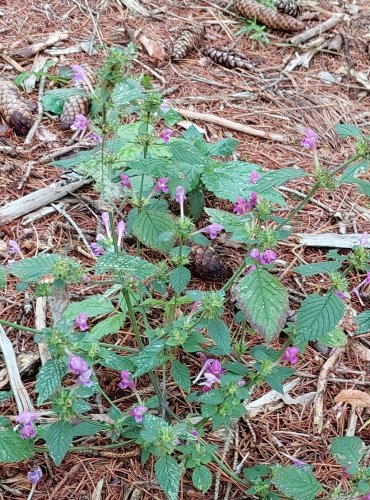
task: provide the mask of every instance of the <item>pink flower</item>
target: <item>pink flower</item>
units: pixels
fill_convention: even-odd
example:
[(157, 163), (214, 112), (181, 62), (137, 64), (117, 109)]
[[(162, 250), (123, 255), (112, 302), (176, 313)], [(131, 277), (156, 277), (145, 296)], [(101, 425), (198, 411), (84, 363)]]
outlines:
[(209, 235), (211, 239), (216, 239), (218, 235), (218, 233), (224, 229), (223, 226), (217, 223), (212, 223), (214, 224), (211, 224), (202, 229), (201, 231)]
[(247, 201), (243, 198), (239, 196), (238, 195), (236, 203), (234, 206), (233, 212), (237, 214), (238, 215), (243, 215), (247, 213), (248, 209)]
[(242, 378), (241, 380), (239, 380), (237, 384), (239, 387), (243, 387), (246, 383)]
[(252, 273), (252, 272), (256, 270), (256, 266), (255, 265), (251, 265), (250, 267), (249, 265), (245, 272), (246, 275), (248, 275)]
[(92, 384), (93, 383), (91, 379), (92, 374), (92, 370), (90, 369), (86, 369), (80, 373), (76, 381), (77, 384), (87, 386), (85, 387), (90, 387)]
[(167, 102), (165, 98), (160, 106), (160, 110), (163, 112), (167, 112), (170, 108), (169, 104)]
[(367, 232), (365, 232), (361, 235), (360, 240), (360, 246), (364, 247), (369, 245), (369, 236)]
[(120, 372), (121, 378), (121, 382), (120, 380), (119, 386), (122, 390), (129, 389), (133, 391), (135, 390), (135, 383), (132, 379), (131, 381), (132, 374), (128, 371), (124, 370)]
[(258, 198), (258, 196), (256, 192), (252, 192), (247, 202), (247, 206), (248, 210), (253, 210), (257, 204)]
[(344, 292), (339, 290), (335, 289), (333, 293), (335, 293), (333, 294), (342, 300), (345, 300), (346, 296)]
[(22, 257), (23, 257), (23, 255), (18, 244), (16, 240), (9, 240), (8, 244), (9, 254), (17, 254)]
[(143, 418), (143, 415), (146, 411), (147, 413), (147, 407), (141, 405), (137, 405), (139, 406), (135, 406), (130, 412), (129, 415), (133, 416), (136, 422), (137, 423), (141, 423)]
[(103, 212), (101, 216), (103, 224), (104, 224), (106, 231), (107, 234), (109, 238), (111, 237), (110, 222), (109, 213), (107, 212)]
[(129, 176), (126, 174), (121, 174), (120, 177), (121, 180), (120, 183), (122, 187), (127, 188), (131, 190), (132, 190), (132, 187)]
[(69, 359), (68, 367), (70, 371), (71, 372), (76, 375), (81, 375), (81, 373), (85, 372), (89, 369), (88, 365), (84, 359), (79, 356), (75, 355), (71, 355)]
[(71, 126), (71, 129), (77, 131), (82, 131), (86, 130), (89, 124), (89, 120), (83, 115), (81, 114), (77, 114), (75, 117), (74, 121)]
[(286, 349), (282, 357), (282, 359), (291, 363), (292, 364), (294, 364), (298, 362), (298, 356), (299, 350), (297, 347), (293, 346), (291, 346)]
[(180, 186), (177, 186), (175, 192), (175, 200), (182, 205), (183, 204), (185, 199), (186, 199), (185, 191), (184, 187)]
[(317, 136), (314, 130), (310, 128), (306, 128), (305, 131), (303, 139), (301, 141), (301, 146), (309, 149), (312, 150), (316, 149), (317, 143)]
[(197, 438), (199, 437), (199, 434), (194, 428), (191, 432), (192, 435)]
[(22, 429), (21, 433), (21, 437), (24, 439), (32, 439), (36, 436), (36, 432), (32, 424), (25, 424)]
[(263, 264), (269, 264), (275, 261), (277, 256), (275, 252), (272, 250), (265, 250), (261, 256), (260, 257), (260, 262)]
[(74, 322), (74, 328), (78, 328), (82, 331), (85, 331), (89, 328), (87, 323), (88, 317), (87, 313), (81, 312), (83, 313), (79, 313)]
[(253, 170), (250, 175), (249, 182), (249, 184), (255, 184), (260, 178), (260, 176), (257, 171)]
[(370, 272), (367, 272), (367, 275), (365, 279), (356, 287), (352, 290), (352, 294), (353, 292), (359, 299), (360, 297), (359, 291), (361, 287), (365, 286), (370, 284)]
[(168, 143), (170, 139), (173, 135), (173, 131), (170, 129), (166, 128), (160, 135), (164, 142)]
[(15, 421), (23, 425), (31, 425), (36, 421), (38, 417), (36, 413), (24, 411), (20, 413)]
[(91, 139), (93, 141), (99, 144), (101, 143), (103, 139), (102, 138), (101, 136), (94, 132), (90, 132), (87, 137)]
[(206, 379), (206, 381), (199, 384), (204, 386), (203, 388), (203, 392), (207, 392), (211, 390), (212, 389), (212, 385), (216, 383), (220, 383), (221, 382), (219, 378), (215, 375), (211, 373), (205, 373), (204, 376)]
[(72, 75), (72, 80), (76, 83), (84, 81), (86, 81), (87, 77), (84, 68), (78, 65), (73, 65), (71, 66), (73, 74)]
[(105, 252), (104, 248), (100, 246), (95, 242), (94, 242), (90, 244), (90, 246), (92, 250), (93, 255), (98, 256), (100, 256), (104, 254)]
[(252, 249), (250, 253), (250, 255), (253, 259), (258, 260), (260, 259), (260, 253), (258, 249)]
[(169, 177), (159, 178), (154, 187), (155, 192), (156, 191), (161, 191), (164, 193), (168, 193), (169, 191), (168, 185)]
[(120, 221), (119, 221), (116, 227), (117, 241), (118, 245), (120, 245), (122, 238), (126, 233), (126, 225), (124, 221), (122, 220)]
[(208, 366), (206, 367), (205, 374), (210, 373), (218, 377), (222, 374), (223, 374), (225, 370), (223, 369), (221, 364), (219, 360), (213, 359), (209, 360), (205, 363), (208, 363)]
[(43, 476), (42, 470), (39, 466), (27, 473), (27, 478), (31, 481), (33, 485), (37, 485), (41, 479), (42, 475)]

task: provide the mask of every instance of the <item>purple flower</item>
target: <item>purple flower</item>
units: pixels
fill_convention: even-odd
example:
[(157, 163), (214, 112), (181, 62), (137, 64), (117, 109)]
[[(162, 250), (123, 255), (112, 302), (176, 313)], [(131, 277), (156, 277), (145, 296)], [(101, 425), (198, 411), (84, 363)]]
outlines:
[(27, 474), (27, 478), (31, 481), (33, 485), (37, 485), (41, 479), (42, 475), (43, 476), (42, 470), (39, 466), (34, 469), (28, 472)]
[(154, 187), (154, 190), (157, 191), (161, 191), (164, 193), (168, 193), (169, 191), (168, 185), (169, 178), (167, 177), (162, 177), (164, 178), (159, 178)]
[(272, 250), (265, 250), (261, 256), (260, 257), (260, 262), (263, 264), (269, 264), (275, 261), (277, 256), (275, 252)]
[(309, 149), (312, 150), (316, 149), (317, 143), (317, 136), (314, 130), (310, 128), (306, 128), (305, 130), (303, 139), (301, 141), (301, 146)]
[(298, 356), (299, 350), (297, 347), (293, 346), (291, 346), (286, 349), (282, 357), (282, 359), (291, 363), (292, 364), (294, 364), (298, 362)]
[(239, 196), (238, 195), (236, 203), (234, 206), (233, 212), (237, 214), (238, 215), (242, 215), (246, 214), (248, 210), (247, 201), (243, 198)]
[(206, 367), (205, 374), (210, 373), (218, 377), (222, 374), (223, 374), (225, 370), (223, 369), (221, 364), (219, 360), (213, 359), (206, 361), (206, 365), (208, 362), (208, 366)]
[(16, 422), (21, 424), (24, 425), (31, 424), (31, 425), (36, 421), (38, 417), (36, 413), (32, 412), (22, 411), (18, 416), (16, 420)]
[(24, 439), (32, 439), (36, 436), (36, 432), (32, 424), (25, 424), (22, 429), (21, 433), (21, 437)]
[(92, 374), (92, 370), (90, 369), (86, 369), (80, 373), (76, 381), (78, 383), (76, 384), (87, 386), (85, 387), (90, 387), (92, 384), (93, 383), (91, 379)]
[(249, 265), (245, 272), (246, 275), (248, 275), (252, 273), (252, 272), (256, 270), (256, 266), (255, 265), (251, 265), (250, 267)]
[(84, 372), (85, 372), (89, 369), (88, 365), (84, 359), (79, 356), (75, 355), (71, 355), (69, 359), (68, 367), (71, 372), (76, 375), (80, 375)]
[(199, 434), (194, 428), (191, 432), (192, 435), (197, 438), (199, 437)]
[(23, 255), (18, 244), (16, 240), (9, 240), (8, 245), (10, 255), (11, 254), (17, 254), (22, 257), (23, 257)]
[(120, 183), (122, 187), (127, 188), (131, 190), (132, 190), (132, 187), (129, 176), (126, 174), (121, 174), (120, 177)]
[(119, 221), (116, 227), (117, 241), (118, 245), (122, 244), (121, 243), (122, 237), (125, 236), (126, 232), (126, 225), (124, 221), (122, 220), (120, 221)]
[(369, 243), (369, 236), (367, 232), (365, 232), (361, 235), (360, 240), (360, 246), (364, 247), (368, 245)]
[(169, 104), (167, 102), (165, 98), (160, 106), (160, 110), (163, 112), (167, 112), (170, 108)]
[(243, 387), (246, 383), (242, 378), (241, 380), (239, 380), (237, 384), (239, 387)]
[(164, 142), (168, 143), (170, 139), (173, 135), (173, 131), (170, 129), (166, 128), (160, 135)]
[(369, 285), (370, 283), (370, 272), (367, 272), (367, 275), (365, 279), (356, 287), (352, 290), (352, 294), (353, 292), (359, 299), (360, 297), (359, 291), (361, 287), (365, 285)]
[(85, 331), (89, 329), (87, 322), (88, 318), (88, 314), (83, 312), (81, 313), (79, 313), (74, 322), (74, 328), (77, 328), (81, 330), (81, 331)]
[(87, 77), (84, 68), (78, 65), (73, 65), (71, 66), (73, 74), (72, 75), (72, 80), (76, 83), (84, 81), (86, 81)]
[(100, 256), (104, 254), (105, 252), (104, 248), (100, 246), (95, 242), (94, 242), (90, 244), (90, 246), (92, 250), (93, 255), (98, 256)]
[(339, 299), (344, 300), (345, 300), (346, 296), (344, 292), (339, 290), (335, 289), (333, 293), (335, 293), (333, 294), (339, 298)]
[(81, 114), (77, 114), (75, 117), (74, 121), (70, 128), (73, 130), (78, 131), (82, 131), (86, 130), (89, 124), (89, 120), (83, 115)]
[(136, 386), (135, 387), (135, 382), (131, 379), (132, 375), (129, 371), (123, 370), (122, 370), (120, 374), (121, 376), (121, 380), (119, 384), (119, 386), (122, 390), (129, 389), (133, 391), (135, 390)]
[(107, 212), (103, 212), (101, 216), (103, 224), (104, 224), (106, 231), (107, 234), (109, 238), (111, 237), (110, 222), (109, 213)]
[(253, 170), (250, 175), (249, 182), (249, 184), (255, 184), (260, 178), (260, 176), (257, 171)]
[(103, 139), (102, 138), (101, 136), (94, 132), (90, 132), (87, 137), (91, 139), (93, 141), (99, 144), (101, 143)]
[(214, 383), (219, 383), (221, 382), (219, 378), (220, 377), (218, 377), (212, 373), (204, 373), (204, 377), (206, 378), (206, 381), (199, 384), (204, 386), (203, 388), (203, 392), (207, 392), (211, 390)]
[(214, 224), (211, 224), (202, 229), (201, 231), (209, 235), (211, 239), (216, 239), (218, 235), (218, 233), (224, 229), (223, 226), (217, 223), (212, 223)]
[(137, 423), (141, 423), (143, 418), (143, 415), (146, 411), (147, 413), (147, 407), (141, 405), (137, 405), (139, 406), (135, 406), (130, 412), (129, 415), (133, 416), (136, 422)]
[(293, 457), (290, 457), (291, 460), (296, 467), (300, 469), (305, 469), (309, 468), (308, 464), (305, 462), (301, 460), (297, 459)]
[(186, 199), (185, 191), (184, 187), (180, 186), (177, 186), (175, 192), (175, 200), (182, 205), (183, 204), (185, 199)]
[(260, 253), (258, 249), (252, 249), (250, 253), (250, 255), (253, 259), (258, 260), (260, 259)]
[(258, 198), (258, 196), (256, 192), (252, 192), (247, 202), (247, 209), (249, 210), (253, 210), (257, 204)]

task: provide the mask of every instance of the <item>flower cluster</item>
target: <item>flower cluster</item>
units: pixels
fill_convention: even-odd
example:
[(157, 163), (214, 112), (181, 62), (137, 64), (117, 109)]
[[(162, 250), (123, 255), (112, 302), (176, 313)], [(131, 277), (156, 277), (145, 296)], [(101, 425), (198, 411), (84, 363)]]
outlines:
[[(105, 249), (100, 245), (96, 242), (107, 240), (102, 234), (98, 234), (95, 242), (91, 243), (90, 245), (93, 255), (97, 256), (101, 256), (105, 253)], [(117, 223), (115, 230), (117, 237), (117, 243), (120, 247), (122, 239), (126, 234), (126, 223), (122, 220)], [(102, 221), (104, 225), (108, 240), (112, 238), (110, 223), (109, 212), (102, 212)]]
[(130, 417), (131, 416), (133, 416), (136, 422), (137, 423), (141, 423), (143, 419), (143, 414), (147, 412), (147, 407), (140, 405), (136, 406), (129, 412)]
[(37, 419), (37, 414), (32, 412), (23, 411), (19, 415), (16, 420), (17, 422), (18, 423), (22, 425), (21, 437), (24, 439), (32, 439), (36, 436), (36, 432), (34, 427), (33, 425), (34, 423)]
[(92, 377), (92, 371), (89, 367), (85, 360), (79, 356), (73, 355), (69, 359), (68, 368), (74, 375), (78, 375), (77, 384), (83, 385), (89, 388), (92, 384), (91, 375)]
[(83, 312), (79, 313), (74, 322), (74, 328), (79, 329), (82, 331), (85, 331), (89, 329), (87, 322), (88, 318), (88, 314)]
[(168, 184), (169, 178), (167, 177), (162, 177), (164, 178), (159, 178), (154, 187), (154, 191), (166, 193), (170, 192), (169, 191)]
[(242, 197), (238, 195), (236, 203), (234, 206), (233, 212), (237, 214), (238, 215), (244, 215), (249, 212), (253, 210), (257, 204), (258, 200), (258, 197), (256, 192), (252, 192), (248, 200), (246, 200)]
[(198, 384), (203, 386), (203, 392), (209, 392), (212, 388), (213, 384), (217, 383), (221, 383), (220, 376), (225, 371), (222, 367), (221, 363), (215, 359), (206, 359), (203, 354), (202, 358), (203, 358), (204, 362), (203, 367), (195, 379), (193, 383), (196, 384), (203, 376), (206, 380)]
[(272, 263), (276, 260), (277, 256), (275, 252), (273, 250), (269, 249), (265, 250), (262, 254), (258, 249), (254, 249), (250, 252), (250, 256), (255, 260), (261, 263), (266, 265)]
[(307, 148), (311, 150), (315, 150), (317, 146), (317, 141), (318, 139), (316, 134), (314, 130), (310, 128), (306, 128), (305, 130), (303, 139), (301, 141), (301, 146)]
[(298, 356), (299, 350), (297, 347), (293, 346), (286, 348), (281, 359), (289, 362), (292, 364), (294, 364), (298, 362)]
[(216, 239), (218, 235), (218, 233), (224, 229), (223, 226), (217, 223), (212, 223), (214, 224), (211, 224), (202, 229), (201, 232), (208, 234), (211, 239)]
[(89, 124), (89, 120), (83, 115), (81, 114), (77, 114), (75, 117), (74, 121), (71, 126), (71, 129), (75, 131), (84, 131), (88, 128)]
[(87, 77), (85, 69), (79, 65), (73, 65), (71, 66), (72, 72), (72, 79), (74, 83), (78, 83), (86, 81)]
[(132, 379), (131, 380), (132, 375), (129, 371), (123, 370), (120, 372), (121, 380), (119, 383), (119, 386), (122, 390), (129, 389), (134, 392), (136, 388), (135, 383)]
[(170, 139), (173, 135), (173, 131), (170, 129), (166, 128), (160, 135), (160, 136), (165, 143), (168, 143)]

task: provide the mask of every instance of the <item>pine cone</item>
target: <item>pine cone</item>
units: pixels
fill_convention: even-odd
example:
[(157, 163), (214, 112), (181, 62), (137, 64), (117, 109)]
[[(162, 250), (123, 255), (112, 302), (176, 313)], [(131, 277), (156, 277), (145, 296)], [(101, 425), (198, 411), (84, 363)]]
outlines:
[(220, 65), (230, 69), (239, 68), (255, 71), (252, 65), (242, 56), (231, 51), (220, 50), (213, 47), (207, 47), (202, 48), (201, 51), (203, 55), (207, 56), (215, 62)]
[[(68, 97), (64, 104), (63, 111), (60, 118), (61, 122), (61, 130), (69, 130), (74, 121), (77, 114), (80, 114), (85, 116), (88, 114), (90, 106), (90, 101), (89, 97), (81, 95), (76, 95)], [(91, 87), (93, 87), (96, 81), (96, 75), (90, 67), (83, 65), (88, 81), (88, 83), (84, 81), (78, 82), (74, 82), (73, 85), (76, 88), (83, 88), (89, 95)]]
[(296, 17), (300, 14), (300, 6), (297, 0), (273, 0), (276, 7), (279, 11), (283, 13), (291, 16)]
[(191, 260), (191, 265), (190, 267), (193, 277), (199, 278), (205, 281), (219, 281), (231, 276), (232, 272), (230, 268), (222, 262), (219, 255), (213, 247), (208, 247), (195, 245), (192, 247)]
[(304, 24), (300, 21), (290, 16), (283, 14), (281, 14), (258, 3), (253, 0), (234, 0), (234, 9), (243, 16), (250, 19), (254, 19), (271, 28), (288, 32), (300, 31), (304, 29)]
[(175, 40), (173, 47), (172, 54), (171, 58), (175, 61), (179, 60), (185, 57), (191, 50), (199, 45), (203, 39), (205, 34), (205, 26), (196, 24), (195, 25), (183, 31), (181, 35)]
[(20, 135), (26, 135), (31, 127), (33, 122), (32, 114), (29, 106), (27, 102), (23, 97), (17, 86), (12, 81), (1, 79), (0, 82), (0, 113), (4, 118), (7, 124), (14, 129), (15, 132)]

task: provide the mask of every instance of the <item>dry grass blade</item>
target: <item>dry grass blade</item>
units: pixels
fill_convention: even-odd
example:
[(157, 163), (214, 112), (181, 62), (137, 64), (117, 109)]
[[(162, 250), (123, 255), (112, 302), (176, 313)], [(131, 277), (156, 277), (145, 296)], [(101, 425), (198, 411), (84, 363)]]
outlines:
[(338, 404), (348, 403), (353, 406), (365, 408), (370, 408), (370, 395), (366, 392), (358, 390), (350, 389), (346, 389), (341, 391), (333, 400)]

